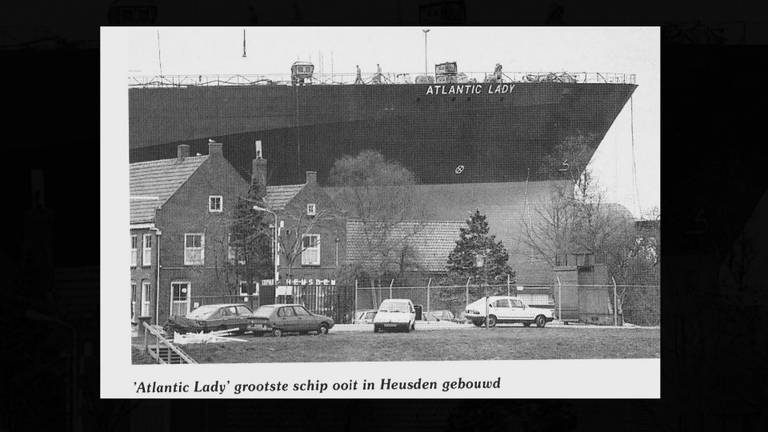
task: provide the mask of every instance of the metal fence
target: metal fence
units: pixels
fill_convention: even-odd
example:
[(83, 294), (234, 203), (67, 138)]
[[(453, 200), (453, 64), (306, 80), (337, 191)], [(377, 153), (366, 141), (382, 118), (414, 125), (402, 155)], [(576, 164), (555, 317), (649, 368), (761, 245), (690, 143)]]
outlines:
[(444, 310), (449, 310), (457, 317), (462, 316), (467, 305), (488, 295), (505, 295), (519, 297), (531, 306), (549, 308), (554, 308), (554, 304), (552, 286), (503, 284), (483, 285), (469, 283), (462, 285), (430, 285), (401, 287), (397, 286), (375, 286), (371, 287), (357, 286), (355, 298), (357, 310), (377, 309), (382, 300), (390, 298), (401, 298), (410, 299), (415, 305), (419, 305), (425, 313)]
[[(333, 286), (290, 286), (275, 294), (274, 303), (298, 303), (315, 313), (330, 316), (337, 323), (351, 323), (356, 311), (376, 310), (383, 300), (391, 298), (409, 299), (425, 313), (448, 310), (457, 318), (462, 317), (467, 305), (488, 295), (505, 295), (518, 297), (530, 306), (553, 309), (558, 320), (600, 325), (660, 326), (660, 285), (588, 285), (564, 284), (542, 285), (509, 284), (483, 285), (470, 283), (462, 285), (434, 285), (430, 283), (416, 286), (398, 286), (392, 281), (390, 286), (337, 285)], [(193, 296), (190, 300), (190, 310), (203, 305), (221, 303), (243, 303), (255, 310), (261, 303), (258, 295), (220, 295), (216, 296)]]

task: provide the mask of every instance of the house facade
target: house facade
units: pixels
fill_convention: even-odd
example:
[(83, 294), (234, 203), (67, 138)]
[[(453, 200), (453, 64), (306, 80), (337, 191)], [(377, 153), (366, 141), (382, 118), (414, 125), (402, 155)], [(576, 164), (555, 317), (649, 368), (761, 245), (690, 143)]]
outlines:
[(176, 158), (130, 164), (131, 309), (134, 322), (139, 316), (151, 317), (150, 322), (161, 324), (171, 315), (186, 314), (207, 297), (231, 293), (238, 285), (235, 276), (227, 271), (225, 263), (228, 258), (228, 221), (237, 198), (247, 193), (248, 184), (224, 157), (221, 143), (209, 142), (209, 155), (189, 156), (189, 145), (178, 146)]
[[(266, 195), (264, 201), (267, 209), (275, 213), (277, 221), (278, 252), (277, 256), (278, 284), (270, 290), (266, 285), (261, 287), (262, 299), (264, 303), (300, 301), (307, 296), (313, 297), (307, 306), (314, 310), (323, 313), (327, 308), (322, 300), (329, 291), (334, 287), (342, 267), (346, 260), (346, 219), (329, 195), (318, 185), (315, 171), (307, 171), (305, 183), (296, 185), (266, 186)], [(257, 158), (254, 162), (253, 181), (265, 182), (266, 160)], [(268, 285), (272, 281), (263, 281)]]

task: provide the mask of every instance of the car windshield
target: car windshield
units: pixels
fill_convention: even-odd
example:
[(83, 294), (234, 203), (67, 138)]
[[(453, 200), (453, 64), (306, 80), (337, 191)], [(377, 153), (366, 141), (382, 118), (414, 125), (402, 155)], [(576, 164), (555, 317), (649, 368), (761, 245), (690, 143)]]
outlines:
[(264, 317), (269, 317), (273, 312), (276, 306), (272, 305), (263, 305), (265, 306), (261, 306), (252, 314), (254, 315)]
[(384, 312), (398, 312), (409, 313), (409, 307), (407, 303), (403, 302), (384, 302), (380, 307), (379, 311)]
[(189, 313), (186, 318), (197, 319), (207, 319), (220, 308), (220, 306), (210, 305), (202, 306)]

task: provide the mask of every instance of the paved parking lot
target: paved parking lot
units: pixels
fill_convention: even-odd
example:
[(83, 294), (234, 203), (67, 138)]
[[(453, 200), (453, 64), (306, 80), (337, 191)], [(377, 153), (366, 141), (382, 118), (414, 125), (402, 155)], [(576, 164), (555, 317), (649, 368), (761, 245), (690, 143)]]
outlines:
[(201, 363), (319, 362), (358, 361), (478, 360), (505, 359), (575, 359), (598, 358), (658, 358), (660, 354), (660, 332), (658, 328), (622, 328), (548, 325), (544, 328), (527, 328), (517, 325), (502, 325), (492, 329), (478, 328), (471, 325), (442, 323), (417, 325), (417, 330), (410, 333), (373, 333), (372, 325), (336, 325), (327, 336), (302, 335), (290, 335), (282, 337), (244, 335), (239, 338), (247, 341), (184, 346), (184, 350)]

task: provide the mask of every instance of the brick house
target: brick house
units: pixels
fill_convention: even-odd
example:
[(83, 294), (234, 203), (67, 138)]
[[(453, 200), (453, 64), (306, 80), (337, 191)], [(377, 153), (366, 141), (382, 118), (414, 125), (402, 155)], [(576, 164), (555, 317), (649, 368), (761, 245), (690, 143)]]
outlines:
[(189, 156), (189, 145), (179, 145), (176, 158), (134, 163), (130, 164), (131, 295), (132, 320), (140, 316), (151, 316), (151, 322), (162, 324), (171, 314), (185, 314), (193, 308), (192, 296), (223, 294), (229, 282), (222, 268), (227, 255), (227, 221), (237, 199), (247, 193), (248, 184), (224, 157), (221, 143), (209, 142), (209, 155)]
[[(330, 290), (319, 287), (335, 286), (337, 277), (342, 266), (346, 259), (346, 228), (344, 216), (335, 203), (318, 184), (315, 171), (307, 171), (305, 184), (266, 186), (266, 195), (264, 199), (267, 209), (275, 213), (277, 218), (278, 256), (278, 284), (274, 291), (262, 286), (262, 302), (266, 304), (276, 302), (301, 301), (308, 291), (313, 291), (312, 300), (304, 299), (306, 306), (323, 313), (327, 307), (317, 304), (314, 297), (322, 297)], [(262, 184), (266, 184), (267, 160), (258, 158), (253, 161), (252, 179)], [(298, 286), (305, 287), (300, 290), (294, 289)]]

